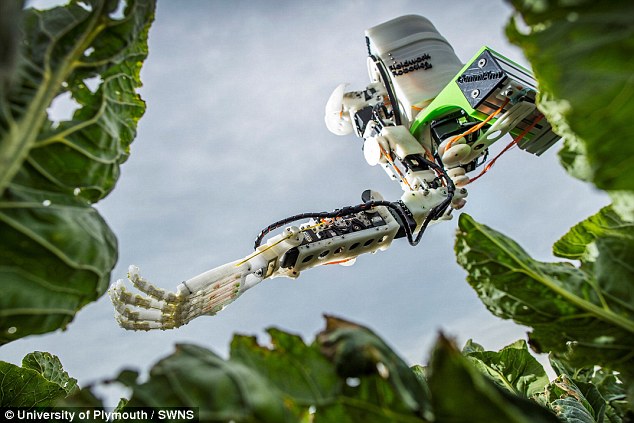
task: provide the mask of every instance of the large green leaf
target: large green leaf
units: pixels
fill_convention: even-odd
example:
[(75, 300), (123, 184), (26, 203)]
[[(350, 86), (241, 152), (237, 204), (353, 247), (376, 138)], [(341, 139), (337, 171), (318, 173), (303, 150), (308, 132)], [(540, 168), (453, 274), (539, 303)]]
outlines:
[(623, 220), (617, 212), (610, 206), (602, 209), (594, 215), (574, 226), (570, 231), (554, 244), (553, 249), (555, 255), (565, 258), (580, 260), (584, 269), (593, 276), (596, 284), (595, 290), (602, 292), (601, 298), (604, 308), (608, 308), (623, 316), (627, 316), (630, 320), (634, 319), (634, 251), (634, 222)]
[[(120, 1), (93, 0), (42, 11), (28, 9), (22, 12), (22, 36), (17, 63), (8, 89), (0, 91), (0, 234), (0, 278), (3, 294), (0, 300), (0, 344), (31, 334), (46, 332), (65, 327), (79, 309), (105, 293), (117, 255), (116, 238), (91, 204), (106, 196), (113, 188), (119, 174), (119, 165), (128, 158), (130, 144), (135, 136), (137, 123), (146, 107), (135, 90), (140, 86), (139, 73), (142, 62), (147, 55), (147, 37), (154, 11), (154, 2), (129, 0), (122, 17), (113, 15)], [(71, 120), (57, 123), (48, 119), (47, 110), (55, 99), (66, 92), (79, 105)]]
[(506, 29), (510, 40), (521, 47), (531, 64), (540, 87), (539, 107), (560, 134), (564, 136), (565, 144), (561, 154), (563, 164), (575, 175), (594, 182), (597, 187), (607, 190), (634, 190), (634, 147), (630, 130), (631, 120), (634, 115), (634, 17), (634, 2), (627, 0), (598, 1), (594, 0), (510, 0), (527, 26), (520, 31), (515, 17)]
[[(489, 310), (498, 316), (533, 328), (530, 338), (531, 345), (538, 351), (551, 351), (560, 356), (564, 356), (578, 367), (597, 364), (620, 371), (629, 377), (634, 376), (634, 312), (632, 298), (634, 280), (631, 276), (623, 279), (620, 271), (612, 278), (610, 271), (596, 261), (590, 266), (575, 267), (569, 263), (547, 263), (534, 260), (515, 242), (498, 232), (476, 221), (465, 213), (459, 218), (459, 228), (456, 240), (456, 252), (458, 261), (468, 272), (467, 280), (476, 291)], [(630, 251), (614, 240), (598, 243), (598, 248), (612, 253), (611, 261), (623, 261), (625, 269)]]
[(63, 369), (58, 358), (48, 353), (34, 352), (24, 357), (22, 367), (17, 366), (13, 364), (0, 361), (0, 407), (24, 407), (29, 408), (50, 406), (68, 395), (77, 391), (77, 381), (69, 376)]
[(441, 335), (434, 348), (429, 366), (429, 385), (431, 390), (435, 414), (438, 422), (478, 422), (497, 423), (560, 422), (555, 416), (546, 409), (534, 402), (514, 394), (495, 383), (473, 366), (468, 359), (460, 353), (452, 342)]
[[(543, 367), (529, 352), (525, 341), (520, 340), (504, 348), (498, 352), (488, 351), (479, 351), (472, 348), (463, 349), (463, 353), (483, 374), (487, 375), (500, 387), (525, 398), (531, 398), (542, 391), (549, 382), (548, 377)], [(470, 343), (469, 347), (474, 344)]]

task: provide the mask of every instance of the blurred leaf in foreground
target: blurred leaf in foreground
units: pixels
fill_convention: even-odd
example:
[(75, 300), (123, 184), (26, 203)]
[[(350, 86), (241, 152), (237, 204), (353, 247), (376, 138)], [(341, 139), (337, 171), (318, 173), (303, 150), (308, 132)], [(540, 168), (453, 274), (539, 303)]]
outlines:
[(517, 12), (507, 28), (507, 35), (511, 41), (522, 48), (533, 69), (539, 83), (540, 95), (538, 105), (558, 133), (564, 137), (564, 147), (560, 154), (562, 163), (573, 175), (592, 182), (603, 190), (634, 190), (634, 145), (631, 141), (631, 121), (634, 114), (634, 17), (634, 3), (630, 0), (612, 0), (607, 2), (592, 0), (510, 0)]
[(323, 356), (315, 345), (309, 346), (305, 344), (301, 337), (287, 333), (277, 329), (268, 329), (271, 340), (271, 347), (259, 345), (255, 337), (235, 335), (231, 344), (231, 360), (241, 363), (255, 370), (269, 381), (285, 400), (286, 405), (292, 404), (297, 415), (307, 414), (311, 407), (316, 410), (329, 405), (334, 401), (340, 390), (340, 380), (333, 365)]
[(226, 361), (204, 348), (187, 344), (177, 345), (176, 352), (155, 364), (150, 371), (149, 379), (145, 383), (131, 385), (133, 393), (130, 399), (123, 408), (146, 407), (162, 408), (169, 407), (198, 407), (200, 421), (243, 421), (278, 422), (293, 421), (281, 398), (265, 379), (255, 370), (235, 361)]
[[(459, 352), (451, 342), (442, 335), (437, 340), (429, 366), (409, 368), (397, 354), (368, 328), (336, 317), (328, 316), (326, 326), (313, 343), (307, 344), (298, 336), (275, 329), (268, 329), (272, 341), (263, 346), (253, 337), (236, 335), (231, 345), (230, 358), (225, 360), (205, 348), (192, 345), (178, 345), (176, 351), (153, 366), (146, 381), (140, 383), (138, 371), (125, 370), (114, 380), (130, 388), (133, 392), (129, 401), (122, 400), (117, 408), (122, 411), (133, 410), (137, 407), (196, 407), (201, 422), (307, 422), (352, 423), (363, 421), (372, 423), (487, 422), (524, 423), (554, 423), (558, 421), (543, 398), (547, 383), (540, 365), (524, 355), (528, 353), (525, 343), (517, 342), (496, 353), (488, 351), (472, 342), (467, 349), (469, 357)], [(64, 406), (102, 406), (90, 389), (83, 389), (57, 405)], [(542, 396), (535, 395), (545, 407), (524, 397), (526, 393), (535, 393), (541, 389)], [(495, 380), (500, 374), (506, 381)]]
[(386, 343), (369, 329), (355, 323), (332, 316), (326, 316), (326, 328), (317, 335), (317, 343), (321, 351), (333, 364), (338, 374), (344, 382), (338, 401), (343, 412), (353, 421), (367, 420), (384, 422), (395, 421), (410, 421), (415, 418), (419, 421), (430, 421), (433, 417), (428, 387)]

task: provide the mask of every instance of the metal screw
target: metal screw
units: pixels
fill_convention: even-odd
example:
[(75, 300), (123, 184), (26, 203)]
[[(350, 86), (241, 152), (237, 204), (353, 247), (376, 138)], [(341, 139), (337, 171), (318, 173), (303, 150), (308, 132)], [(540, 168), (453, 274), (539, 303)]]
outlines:
[(477, 98), (479, 96), (480, 92), (478, 89), (473, 89), (475, 90), (471, 91), (471, 98)]
[(486, 65), (487, 61), (485, 58), (481, 58), (478, 62), (478, 64), (477, 62), (478, 67), (482, 68), (483, 67)]

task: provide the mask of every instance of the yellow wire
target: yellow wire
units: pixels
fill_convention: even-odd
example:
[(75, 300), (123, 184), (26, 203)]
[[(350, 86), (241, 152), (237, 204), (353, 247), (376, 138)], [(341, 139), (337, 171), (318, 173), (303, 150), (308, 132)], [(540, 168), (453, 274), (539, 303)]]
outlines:
[[(245, 263), (251, 259), (261, 254), (284, 241), (294, 236), (292, 233), (287, 236), (270, 245), (266, 246), (260, 250), (256, 251), (248, 256), (243, 260), (235, 265), (237, 267)], [(317, 224), (310, 226), (300, 230), (302, 232), (313, 229), (323, 224), (318, 222)]]

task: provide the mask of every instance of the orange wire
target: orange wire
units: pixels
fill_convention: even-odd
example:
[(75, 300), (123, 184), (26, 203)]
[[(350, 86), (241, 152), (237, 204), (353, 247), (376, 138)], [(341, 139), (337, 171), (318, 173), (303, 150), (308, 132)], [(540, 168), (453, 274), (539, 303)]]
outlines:
[(408, 182), (405, 178), (400, 169), (398, 168), (389, 154), (379, 143), (378, 145), (381, 152), (386, 158), (391, 165), (397, 173), (401, 179), (410, 190), (412, 190), (412, 188)]
[(539, 121), (545, 116), (541, 114), (535, 118), (535, 119), (529, 126), (524, 129), (522, 133), (515, 138), (497, 155), (487, 164), (480, 174), (475, 177), (470, 179), (468, 183), (469, 184), (473, 182), (488, 172), (495, 162), (499, 157), (518, 143), (530, 130), (534, 128)]
[(333, 261), (331, 261), (323, 264), (326, 265), (331, 265), (345, 263), (350, 261), (356, 258), (357, 257), (354, 257), (350, 258), (341, 260)]
[(486, 124), (494, 117), (502, 111), (504, 107), (508, 104), (510, 98), (507, 98), (502, 105), (484, 120), (478, 124), (472, 127), (463, 133), (455, 136), (449, 141), (445, 147), (446, 152), (457, 140), (478, 130), (482, 128)]

